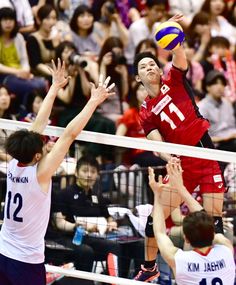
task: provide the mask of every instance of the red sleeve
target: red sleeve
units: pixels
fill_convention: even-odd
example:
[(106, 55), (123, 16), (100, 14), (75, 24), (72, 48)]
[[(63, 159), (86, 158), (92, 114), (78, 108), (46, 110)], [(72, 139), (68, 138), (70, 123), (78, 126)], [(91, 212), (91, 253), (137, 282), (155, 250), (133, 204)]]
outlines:
[(186, 76), (187, 70), (185, 71), (183, 71), (172, 65), (172, 66), (169, 71), (166, 77), (167, 85), (169, 84), (170, 85), (183, 84), (183, 80)]

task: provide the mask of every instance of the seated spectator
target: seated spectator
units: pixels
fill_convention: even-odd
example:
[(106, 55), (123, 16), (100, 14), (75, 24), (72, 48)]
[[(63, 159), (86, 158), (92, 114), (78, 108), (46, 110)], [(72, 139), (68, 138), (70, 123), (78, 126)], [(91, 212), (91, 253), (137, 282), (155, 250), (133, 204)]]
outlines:
[(236, 100), (236, 65), (232, 55), (230, 51), (230, 43), (228, 39), (224, 37), (220, 36), (216, 36), (211, 38), (206, 48), (203, 58), (200, 62), (203, 68), (205, 76), (203, 80), (203, 89), (205, 80), (207, 74), (210, 70), (215, 69), (223, 73), (227, 81), (227, 88), (225, 88), (224, 94), (230, 101), (235, 102)]
[(100, 50), (100, 46), (97, 41), (95, 34), (93, 32), (93, 26), (94, 18), (91, 10), (88, 6), (84, 5), (80, 5), (75, 9), (71, 19), (70, 22), (70, 27), (72, 31), (71, 34), (71, 39), (72, 41), (75, 45), (80, 54), (86, 54), (86, 53), (91, 56), (98, 56)]
[[(88, 97), (90, 93), (90, 85), (88, 75), (85, 71), (81, 64), (84, 66), (87, 63), (83, 61), (79, 63), (73, 61), (71, 58), (72, 53), (77, 53), (76, 48), (72, 42), (65, 41), (58, 46), (56, 50), (56, 57), (61, 58), (64, 62), (65, 60), (66, 70), (71, 77), (70, 81), (66, 87), (58, 92), (58, 98), (57, 105), (64, 107), (64, 110), (58, 114), (58, 125), (64, 127), (65, 127), (70, 120), (83, 108), (87, 101)], [(114, 122), (105, 117), (101, 114), (95, 111), (85, 128), (85, 130), (91, 131), (111, 134), (115, 134), (115, 126)], [(108, 157), (113, 155), (112, 147), (107, 146), (107, 145), (87, 143), (85, 146), (85, 152), (91, 153), (96, 157), (100, 156), (103, 157)]]
[(103, 77), (111, 76), (111, 80), (116, 82), (115, 96), (111, 97), (99, 107), (97, 111), (104, 116), (116, 122), (116, 120), (120, 118), (126, 108), (128, 107), (125, 101), (127, 97), (129, 89), (128, 71), (126, 62), (126, 58), (124, 56), (124, 48), (121, 40), (117, 37), (109, 37), (105, 41), (100, 53), (98, 62), (99, 64), (99, 73), (103, 75)]
[(0, 2), (0, 8), (7, 7), (8, 7), (12, 9), (16, 12), (17, 23), (19, 27), (19, 32), (27, 36), (30, 33), (34, 31), (34, 19), (30, 4), (28, 0), (13, 0), (15, 1), (9, 0), (5, 0)]
[(30, 66), (33, 74), (38, 75), (38, 74), (47, 78), (51, 80), (51, 75), (47, 64), (51, 65), (51, 60), (55, 58), (55, 48), (59, 45), (60, 41), (60, 37), (58, 33), (54, 34), (53, 32), (53, 28), (56, 24), (57, 20), (57, 14), (55, 8), (47, 4), (39, 8), (37, 15), (38, 27), (37, 31), (33, 33), (28, 37), (26, 45), (27, 45), (27, 50), (29, 58)]
[(227, 13), (227, 6), (224, 0), (214, 1), (216, 0), (205, 0), (202, 6), (201, 11), (203, 11), (209, 14), (210, 16), (210, 27), (211, 35), (212, 37), (219, 36), (223, 36), (229, 39), (232, 49), (233, 51), (235, 48), (234, 46), (236, 42), (236, 28), (230, 24), (228, 20), (224, 17)]
[(0, 84), (4, 83), (11, 93), (15, 93), (17, 101), (25, 107), (26, 102), (28, 98), (29, 94), (35, 90), (40, 90), (46, 93), (46, 81), (42, 78), (38, 78), (34, 77), (30, 70), (27, 54), (25, 46), (25, 42), (23, 36), (17, 32), (18, 28), (15, 11), (10, 8), (0, 8), (0, 51), (1, 49), (0, 58)]
[(217, 149), (229, 151), (236, 151), (236, 122), (234, 114), (234, 110), (231, 102), (224, 98), (224, 92), (226, 84), (226, 80), (224, 75), (218, 71), (212, 70), (207, 74), (205, 82), (207, 93), (206, 97), (199, 102), (198, 105), (200, 112), (205, 118), (209, 120), (210, 124), (209, 134)]
[[(0, 84), (0, 118), (5, 119), (12, 120), (16, 120), (16, 118), (12, 113), (11, 115), (10, 109), (11, 99), (9, 90), (4, 86)], [(10, 135), (11, 131), (2, 129), (0, 129), (0, 177), (7, 172), (7, 163), (11, 158), (6, 152), (4, 147), (6, 139), (9, 135)]]
[(190, 42), (191, 40), (191, 45), (194, 46), (195, 52), (194, 57), (193, 55), (193, 60), (198, 61), (202, 60), (204, 54), (211, 37), (210, 28), (210, 17), (208, 13), (204, 12), (200, 12), (195, 14), (191, 22), (186, 31), (186, 37)]
[[(54, 215), (55, 224), (61, 232), (61, 240), (59, 242), (65, 246), (74, 247), (72, 242), (75, 230), (79, 226), (81, 227), (90, 234), (84, 235), (82, 244), (91, 248), (94, 252), (95, 260), (107, 260), (108, 253), (112, 253), (120, 257), (120, 249), (119, 244), (115, 241), (109, 240), (105, 238), (99, 238), (99, 229), (102, 234), (117, 230), (117, 224), (109, 214), (106, 202), (102, 197), (93, 192), (93, 187), (98, 177), (99, 171), (99, 165), (95, 158), (83, 156), (77, 162), (75, 174), (76, 179), (75, 183), (58, 193), (57, 200), (53, 202), (57, 205), (57, 209)], [(91, 224), (93, 223), (86, 222), (86, 218), (98, 218), (97, 223)], [(103, 217), (104, 223), (101, 230), (99, 222)]]
[(94, 32), (96, 36), (98, 42), (101, 48), (103, 46), (105, 41), (110, 37), (119, 37), (122, 42), (123, 46), (126, 46), (128, 42), (128, 31), (124, 24), (123, 23), (113, 1), (108, 0), (103, 2), (103, 4), (101, 8), (101, 16), (99, 20), (94, 22)]

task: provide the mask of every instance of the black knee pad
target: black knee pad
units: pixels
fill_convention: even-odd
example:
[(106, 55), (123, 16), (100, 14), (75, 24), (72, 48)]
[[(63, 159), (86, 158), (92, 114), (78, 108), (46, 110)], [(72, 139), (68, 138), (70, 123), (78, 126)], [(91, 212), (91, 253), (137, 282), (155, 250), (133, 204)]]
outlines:
[(222, 217), (218, 216), (214, 216), (213, 219), (214, 217), (214, 221), (215, 233), (220, 233), (224, 234), (223, 226), (223, 222)]
[(149, 215), (147, 219), (145, 230), (145, 233), (146, 237), (150, 237), (151, 238), (155, 237), (153, 229), (153, 220), (152, 216)]

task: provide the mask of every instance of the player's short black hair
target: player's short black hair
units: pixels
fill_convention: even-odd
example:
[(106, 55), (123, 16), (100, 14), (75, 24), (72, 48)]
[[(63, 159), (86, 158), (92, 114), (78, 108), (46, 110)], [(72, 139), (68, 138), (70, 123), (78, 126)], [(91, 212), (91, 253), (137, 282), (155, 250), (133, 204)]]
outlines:
[(152, 8), (153, 6), (158, 5), (158, 6), (161, 5), (165, 5), (166, 7), (167, 3), (167, 0), (146, 0), (146, 5), (148, 8)]
[(8, 137), (6, 141), (5, 146), (6, 152), (21, 163), (26, 164), (32, 162), (34, 157), (36, 153), (42, 153), (44, 144), (43, 138), (39, 133), (31, 131), (29, 131), (26, 129), (22, 129), (15, 132)]
[(160, 65), (160, 64), (157, 58), (150, 52), (144, 52), (136, 54), (134, 61), (133, 68), (134, 75), (138, 75), (138, 65), (140, 61), (144, 58), (150, 58), (154, 60), (159, 67)]
[(96, 168), (99, 173), (99, 164), (96, 158), (90, 155), (85, 155), (81, 157), (77, 162), (76, 167), (76, 171), (78, 171), (79, 170), (81, 166), (86, 165), (88, 165)]
[(184, 218), (183, 223), (183, 231), (187, 239), (190, 243), (192, 247), (200, 248), (208, 246), (211, 246), (214, 238), (214, 220), (212, 216), (210, 216), (207, 212), (203, 211), (197, 211), (192, 213), (191, 213)]

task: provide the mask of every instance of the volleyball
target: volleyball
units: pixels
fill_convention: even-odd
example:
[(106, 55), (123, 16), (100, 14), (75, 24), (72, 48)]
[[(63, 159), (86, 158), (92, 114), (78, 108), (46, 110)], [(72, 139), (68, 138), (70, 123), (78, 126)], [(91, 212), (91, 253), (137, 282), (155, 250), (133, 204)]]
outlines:
[(177, 22), (167, 21), (162, 23), (158, 26), (155, 34), (155, 38), (158, 46), (166, 50), (173, 50), (177, 48), (181, 45), (185, 38), (185, 36), (182, 28)]

